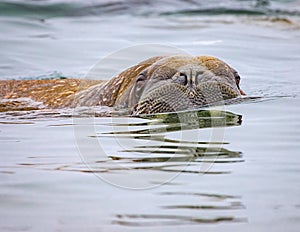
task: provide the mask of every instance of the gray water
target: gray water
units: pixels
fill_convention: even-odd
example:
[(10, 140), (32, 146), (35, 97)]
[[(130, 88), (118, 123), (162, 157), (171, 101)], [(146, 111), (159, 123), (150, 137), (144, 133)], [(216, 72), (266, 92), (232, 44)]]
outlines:
[[(258, 96), (263, 98), (243, 103), (203, 109), (172, 115), (162, 115), (144, 118), (122, 117), (105, 118), (70, 110), (63, 111), (46, 110), (23, 112), (6, 112), (0, 114), (0, 206), (0, 231), (183, 231), (300, 231), (300, 220), (299, 101), (300, 43), (300, 1), (292, 1), (203, 1), (88, 1), (84, 2), (51, 1), (0, 1), (0, 79), (37, 79), (67, 77), (84, 78), (93, 65), (119, 50), (138, 45), (157, 44), (179, 48), (193, 55), (207, 54), (221, 58), (238, 70), (242, 78), (241, 87), (250, 96)], [(107, 68), (113, 70), (116, 65), (112, 63)], [(109, 79), (111, 76), (100, 76), (99, 79)], [(132, 54), (129, 60), (140, 54)]]

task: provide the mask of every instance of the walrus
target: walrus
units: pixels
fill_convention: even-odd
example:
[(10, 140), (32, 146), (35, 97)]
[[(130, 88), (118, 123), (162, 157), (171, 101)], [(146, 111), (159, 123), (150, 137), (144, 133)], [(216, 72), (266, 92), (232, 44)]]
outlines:
[(172, 112), (198, 108), (207, 105), (221, 103), (225, 100), (239, 97), (246, 94), (240, 89), (240, 77), (237, 71), (227, 64), (216, 57), (208, 56), (199, 56), (174, 55), (170, 56), (159, 56), (150, 58), (138, 64), (127, 69), (108, 81), (79, 79), (30, 80), (8, 80), (0, 81), (0, 98), (5, 99), (26, 98), (30, 98), (35, 101), (42, 102), (45, 107), (50, 108), (58, 108), (82, 106), (105, 106), (129, 109), (130, 114), (136, 115)]

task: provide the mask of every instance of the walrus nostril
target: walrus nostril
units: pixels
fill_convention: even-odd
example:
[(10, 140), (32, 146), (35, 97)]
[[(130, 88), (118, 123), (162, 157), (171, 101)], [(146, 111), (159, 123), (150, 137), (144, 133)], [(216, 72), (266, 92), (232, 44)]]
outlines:
[(185, 85), (183, 86), (187, 85), (188, 81), (188, 78), (186, 74), (181, 72), (177, 73), (172, 77), (172, 80), (176, 83), (180, 84), (181, 85)]
[(181, 72), (179, 74), (180, 81), (181, 79), (181, 84), (183, 85), (187, 85), (188, 79), (186, 74)]

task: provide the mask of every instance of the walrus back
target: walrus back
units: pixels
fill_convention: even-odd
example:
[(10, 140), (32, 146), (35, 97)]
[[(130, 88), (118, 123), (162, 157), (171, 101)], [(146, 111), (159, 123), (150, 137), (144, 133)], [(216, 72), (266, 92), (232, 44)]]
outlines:
[(8, 99), (29, 98), (35, 101), (42, 102), (46, 107), (53, 108), (59, 108), (65, 105), (66, 99), (70, 99), (75, 96), (77, 92), (84, 90), (90, 87), (103, 82), (104, 81), (95, 80), (73, 79), (53, 79), (49, 80), (0, 80), (0, 99)]

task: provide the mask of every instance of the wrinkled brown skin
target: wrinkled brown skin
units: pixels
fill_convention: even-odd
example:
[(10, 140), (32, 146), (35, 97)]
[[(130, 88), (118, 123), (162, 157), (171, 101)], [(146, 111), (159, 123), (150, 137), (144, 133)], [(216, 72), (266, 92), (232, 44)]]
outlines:
[[(147, 74), (145, 78), (149, 79), (154, 78), (157, 73), (164, 74), (164, 68), (170, 66), (176, 68), (180, 67), (182, 63), (179, 55), (175, 57), (154, 57), (144, 61), (120, 73), (120, 74), (108, 81), (95, 80), (73, 79), (36, 80), (0, 80), (0, 99), (7, 99), (22, 98), (24, 97), (33, 99), (35, 101), (42, 102), (47, 108), (53, 108), (74, 107), (79, 105), (88, 106), (115, 106), (135, 108), (141, 96), (136, 97), (137, 93), (135, 91), (138, 81), (139, 74), (143, 72)], [(202, 65), (212, 72), (216, 75), (221, 75), (227, 72), (236, 72), (231, 67), (214, 57), (202, 56), (191, 58), (198, 65)], [(240, 94), (244, 94), (239, 88)], [(237, 82), (238, 89), (239, 87)]]
[(3, 99), (32, 98), (31, 99), (39, 102), (43, 102), (47, 107), (52, 108), (57, 108), (64, 104), (67, 98), (74, 97), (76, 92), (86, 89), (97, 84), (101, 83), (103, 81), (90, 80), (68, 79), (53, 79), (49, 80), (0, 80), (0, 98)]

